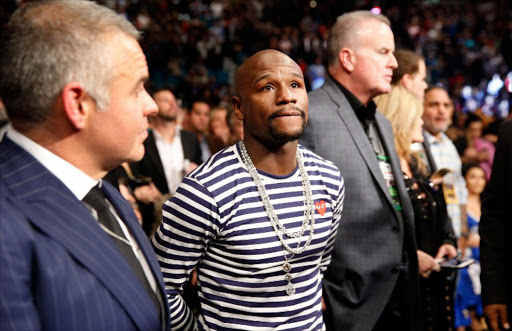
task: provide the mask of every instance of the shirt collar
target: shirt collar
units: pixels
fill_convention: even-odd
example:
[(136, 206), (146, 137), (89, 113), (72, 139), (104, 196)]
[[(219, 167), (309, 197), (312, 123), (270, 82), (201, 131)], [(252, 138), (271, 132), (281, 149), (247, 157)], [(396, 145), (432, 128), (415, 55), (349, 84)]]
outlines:
[(18, 145), (31, 155), (45, 167), (55, 176), (64, 183), (65, 186), (80, 200), (82, 200), (92, 187), (99, 183), (98, 181), (90, 177), (79, 169), (63, 159), (48, 150), (17, 131), (10, 125), (7, 129), (7, 137)]
[[(168, 143), (158, 131), (159, 130), (153, 129), (150, 130), (153, 132), (156, 141), (164, 142)], [(181, 126), (177, 125), (176, 125), (175, 129), (176, 128), (174, 136), (175, 139), (180, 137)]]
[(430, 145), (437, 144), (444, 142), (447, 139), (449, 139), (445, 134), (444, 132), (441, 132), (440, 137), (440, 139), (438, 139), (433, 135), (428, 132), (429, 131), (424, 131), (424, 136), (427, 140)]

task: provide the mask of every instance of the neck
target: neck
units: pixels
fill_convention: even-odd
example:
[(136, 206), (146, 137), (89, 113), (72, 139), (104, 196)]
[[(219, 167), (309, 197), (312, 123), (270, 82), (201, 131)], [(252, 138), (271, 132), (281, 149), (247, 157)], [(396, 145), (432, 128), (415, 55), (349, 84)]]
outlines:
[(476, 138), (472, 137), (466, 136), (466, 139), (468, 147), (473, 147), (473, 146), (475, 142)]
[(104, 177), (108, 171), (94, 157), (95, 153), (91, 153), (87, 145), (87, 140), (82, 136), (80, 131), (74, 131), (70, 130), (64, 131), (66, 127), (50, 126), (48, 128), (40, 127), (29, 130), (18, 131), (34, 142), (80, 170), (92, 178), (98, 180)]
[(296, 154), (298, 143), (298, 141), (289, 142), (278, 147), (268, 147), (254, 140), (246, 139), (244, 142), (248, 153), (256, 169), (275, 175), (287, 175), (293, 171), (297, 165)]
[(430, 134), (438, 141), (440, 141), (442, 137), (442, 131), (435, 133), (428, 131), (426, 131)]
[(346, 89), (351, 93), (365, 106), (372, 100), (372, 96), (367, 93), (367, 92), (360, 88), (358, 83), (354, 81), (352, 77), (349, 73), (345, 72), (340, 72), (336, 69), (330, 72), (332, 77), (336, 80)]
[(479, 203), (481, 199), (479, 194), (475, 194), (475, 193), (468, 192), (468, 202), (477, 202)]
[(154, 130), (156, 130), (166, 141), (171, 142), (174, 140), (177, 125), (175, 121), (170, 121), (156, 120), (154, 124)]

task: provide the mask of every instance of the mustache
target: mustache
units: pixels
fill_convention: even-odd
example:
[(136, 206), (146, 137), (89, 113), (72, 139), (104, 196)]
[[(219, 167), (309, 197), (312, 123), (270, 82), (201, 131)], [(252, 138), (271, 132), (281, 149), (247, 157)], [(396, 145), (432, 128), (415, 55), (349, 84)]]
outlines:
[[(280, 109), (269, 116), (268, 121), (272, 120), (280, 116), (285, 112), (289, 111), (290, 109), (288, 108), (284, 109)], [(305, 119), (306, 115), (305, 114), (305, 110), (296, 106), (293, 106), (291, 109), (294, 110), (298, 111), (303, 119)]]

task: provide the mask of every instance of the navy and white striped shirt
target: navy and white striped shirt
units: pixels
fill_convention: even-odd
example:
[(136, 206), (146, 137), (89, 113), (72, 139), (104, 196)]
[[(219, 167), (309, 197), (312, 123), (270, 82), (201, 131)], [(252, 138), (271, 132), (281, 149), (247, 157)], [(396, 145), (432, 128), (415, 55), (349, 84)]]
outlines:
[[(200, 330), (323, 330), (321, 300), (322, 292), (321, 281), (325, 270), (329, 263), (334, 241), (340, 220), (344, 196), (344, 184), (339, 170), (332, 164), (299, 145), (311, 185), (313, 200), (316, 206), (314, 232), (310, 246), (305, 251), (291, 258), (293, 284), (297, 292), (291, 296), (286, 295), (287, 282), (283, 276), (284, 250), (271, 224), (255, 185), (241, 158), (238, 143), (217, 153), (195, 170), (184, 178), (176, 193), (163, 207), (163, 222), (152, 241), (163, 272), (170, 305), (172, 330), (193, 330), (195, 322)], [(300, 230), (304, 217), (304, 201), (301, 177), (297, 167), (290, 175), (278, 176), (258, 171), (280, 222), (291, 232)], [(181, 297), (182, 289), (194, 267), (197, 268), (201, 311), (197, 322)], [(299, 239), (302, 246), (309, 235), (309, 227), (300, 238), (295, 239), (284, 236), (286, 243), (294, 249)]]

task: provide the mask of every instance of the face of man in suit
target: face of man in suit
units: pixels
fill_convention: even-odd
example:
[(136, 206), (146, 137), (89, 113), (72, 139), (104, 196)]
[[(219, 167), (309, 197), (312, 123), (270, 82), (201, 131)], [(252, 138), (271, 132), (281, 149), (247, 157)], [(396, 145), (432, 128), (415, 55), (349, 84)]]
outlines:
[(443, 132), (445, 132), (450, 124), (453, 110), (453, 104), (447, 92), (441, 88), (434, 88), (425, 93), (424, 110), (423, 117), (425, 129), (431, 134), (437, 137)]
[(108, 44), (114, 70), (116, 76), (111, 87), (110, 96), (110, 106), (104, 111), (98, 111), (94, 109), (89, 114), (84, 134), (88, 136), (87, 143), (97, 161), (99, 169), (109, 170), (126, 161), (138, 161), (144, 156), (143, 142), (148, 135), (147, 131), (148, 125), (147, 116), (157, 113), (157, 106), (145, 89), (144, 84), (148, 77), (148, 69), (145, 57), (138, 43), (135, 39), (119, 33), (114, 33), (109, 36), (105, 37)]
[(175, 96), (170, 91), (166, 90), (162, 90), (155, 93), (153, 97), (158, 107), (157, 117), (165, 121), (174, 121), (177, 119), (179, 108)]
[(303, 133), (306, 126), (308, 114), (308, 98), (301, 69), (293, 60), (283, 53), (272, 50), (266, 50), (258, 53), (246, 61), (237, 74), (238, 96), (233, 98), (233, 104), (236, 116), (244, 121), (244, 139), (254, 139), (267, 144), (284, 143), (297, 140)]
[(343, 59), (343, 64), (352, 77), (351, 79), (352, 85), (347, 87), (361, 102), (365, 104), (378, 95), (386, 93), (390, 91), (393, 71), (398, 65), (395, 56), (392, 54), (395, 49), (394, 36), (389, 26), (377, 20), (372, 19), (363, 21), (362, 22), (351, 46), (343, 48), (340, 55)]

